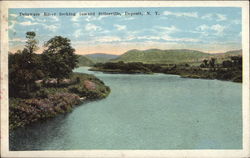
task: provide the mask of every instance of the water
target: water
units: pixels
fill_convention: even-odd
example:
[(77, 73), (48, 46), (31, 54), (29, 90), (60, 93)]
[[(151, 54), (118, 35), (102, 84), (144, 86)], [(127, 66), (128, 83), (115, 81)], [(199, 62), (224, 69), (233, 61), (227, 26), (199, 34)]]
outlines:
[[(105, 99), (84, 104), (74, 109), (71, 113), (64, 115), (42, 122), (22, 128), (16, 130), (10, 134), (10, 150), (59, 150), (82, 149), (143, 149), (147, 150), (154, 149), (242, 149), (242, 84), (215, 80), (194, 79), (184, 78), (174, 75), (156, 74), (150, 75), (110, 74), (106, 74), (99, 72), (90, 72), (88, 73), (94, 74), (108, 85), (112, 91), (109, 96)], [(78, 72), (88, 72), (87, 68), (82, 67), (74, 70)]]

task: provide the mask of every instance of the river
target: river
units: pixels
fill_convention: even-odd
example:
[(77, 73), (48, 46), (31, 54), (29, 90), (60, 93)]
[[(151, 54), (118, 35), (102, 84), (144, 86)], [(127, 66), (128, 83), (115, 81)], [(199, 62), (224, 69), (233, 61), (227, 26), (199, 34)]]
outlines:
[(86, 103), (77, 107), (70, 113), (51, 119), (28, 126), (24, 128), (20, 128), (10, 133), (10, 150), (49, 150), (92, 149), (143, 149), (147, 150), (162, 149), (242, 149), (242, 84), (224, 81), (200, 79), (182, 78), (176, 75), (156, 74), (152, 75), (136, 74), (107, 74), (100, 72), (89, 72), (86, 67), (81, 67), (74, 70), (77, 72), (87, 72), (95, 75), (102, 80), (111, 88), (111, 92), (108, 97), (102, 100)]

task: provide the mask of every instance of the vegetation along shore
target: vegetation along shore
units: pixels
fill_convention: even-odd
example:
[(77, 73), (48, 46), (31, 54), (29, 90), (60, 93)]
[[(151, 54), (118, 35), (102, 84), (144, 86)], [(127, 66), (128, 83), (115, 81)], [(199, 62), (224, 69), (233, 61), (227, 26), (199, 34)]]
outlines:
[(90, 70), (95, 71), (101, 71), (107, 73), (151, 74), (155, 73), (174, 74), (189, 78), (216, 79), (237, 82), (242, 82), (242, 50), (231, 51), (223, 53), (211, 54), (193, 50), (181, 49), (166, 50), (152, 49), (142, 51), (138, 50), (131, 50), (121, 55), (106, 54), (100, 53), (84, 55), (75, 55), (75, 50), (71, 45), (70, 40), (61, 36), (56, 36), (47, 41), (41, 54), (35, 53), (38, 50), (36, 36), (35, 32), (26, 32), (26, 44), (24, 50), (19, 50), (15, 53), (9, 53), (9, 117), (9, 124), (11, 129), (49, 118), (54, 117), (59, 114), (70, 112), (76, 106), (86, 101), (101, 99), (107, 97), (111, 90), (99, 79), (92, 75), (79, 73), (73, 73), (73, 69), (79, 66), (91, 66)]
[(182, 77), (193, 78), (212, 79), (216, 79), (237, 82), (242, 82), (242, 59), (241, 50), (217, 54), (210, 54), (197, 51), (189, 50), (164, 50), (153, 49), (144, 51), (134, 50), (129, 51), (118, 57), (114, 59), (110, 59), (108, 62), (98, 63), (93, 64), (90, 70), (95, 71), (100, 71), (108, 73), (123, 73), (136, 74), (140, 73), (147, 74), (160, 73), (180, 75)]
[(42, 54), (37, 54), (34, 52), (38, 49), (37, 44), (36, 36), (35, 32), (27, 32), (26, 35), (27, 41), (24, 49), (13, 54), (9, 52), (9, 126), (11, 130), (37, 121), (47, 119), (65, 113), (72, 111), (73, 108), (81, 103), (92, 100), (101, 99), (107, 97), (110, 92), (110, 88), (104, 84), (101, 80), (92, 75), (87, 74), (75, 73), (72, 70), (78, 66), (78, 56), (73, 52), (75, 51), (71, 46), (69, 39), (59, 36), (54, 37), (45, 43), (45, 48)]

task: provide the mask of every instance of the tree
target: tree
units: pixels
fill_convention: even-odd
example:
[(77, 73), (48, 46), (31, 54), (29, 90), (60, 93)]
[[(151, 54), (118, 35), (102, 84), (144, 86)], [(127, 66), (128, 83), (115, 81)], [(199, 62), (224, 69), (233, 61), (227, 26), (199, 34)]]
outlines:
[(240, 56), (232, 56), (231, 59), (232, 60), (234, 65), (237, 66), (241, 66), (242, 64), (242, 57)]
[(210, 67), (214, 68), (215, 66), (215, 64), (216, 58), (211, 58), (209, 62)]
[(225, 68), (229, 68), (232, 67), (233, 64), (232, 61), (228, 60), (226, 60), (222, 62), (222, 66)]
[(205, 59), (203, 60), (204, 66), (205, 67), (209, 66), (208, 65), (208, 60)]
[(15, 54), (9, 54), (9, 88), (10, 96), (27, 97), (29, 97), (31, 91), (35, 89), (36, 88), (35, 81), (42, 78), (44, 76), (43, 72), (41, 68), (41, 60), (39, 55), (34, 53), (34, 51), (38, 48), (37, 46), (37, 42), (35, 39), (35, 33), (33, 32), (27, 32), (26, 35), (27, 41), (25, 47), (22, 51), (18, 50)]
[(25, 47), (28, 49), (29, 53), (34, 53), (34, 50), (35, 52), (38, 48), (37, 43), (38, 45), (38, 41), (35, 39), (36, 33), (34, 32), (27, 32), (26, 35), (27, 40), (26, 43)]
[(73, 69), (77, 67), (78, 60), (78, 56), (74, 53), (75, 49), (71, 46), (70, 40), (61, 36), (56, 36), (47, 41), (44, 46), (46, 47), (42, 55), (42, 59), (44, 64), (44, 68), (48, 76), (49, 77), (53, 78), (57, 78), (58, 83), (61, 79), (66, 78), (71, 74)]

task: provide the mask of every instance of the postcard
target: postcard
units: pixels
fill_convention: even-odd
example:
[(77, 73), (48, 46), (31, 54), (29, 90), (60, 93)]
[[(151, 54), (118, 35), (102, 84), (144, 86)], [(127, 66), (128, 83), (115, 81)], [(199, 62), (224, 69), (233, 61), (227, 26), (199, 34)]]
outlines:
[(8, 157), (249, 157), (250, 128), (249, 111), (249, 2), (245, 1), (231, 2), (227, 1), (82, 1), (1, 1), (1, 8), (1, 148), (1, 157)]

